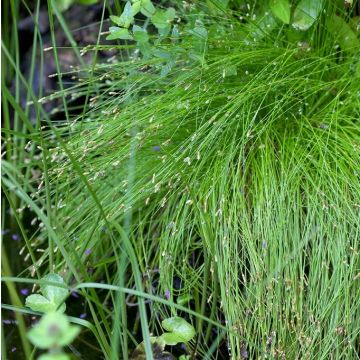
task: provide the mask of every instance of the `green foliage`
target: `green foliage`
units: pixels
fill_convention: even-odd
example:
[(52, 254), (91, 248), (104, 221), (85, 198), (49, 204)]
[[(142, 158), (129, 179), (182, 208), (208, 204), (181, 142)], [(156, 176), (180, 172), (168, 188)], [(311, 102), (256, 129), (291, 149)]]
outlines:
[(208, 34), (206, 29), (202, 23), (201, 21), (198, 21), (195, 27), (187, 32), (189, 32), (191, 34), (203, 41), (207, 39)]
[(291, 15), (290, 10), (290, 5), (288, 0), (271, 0), (270, 2), (270, 6), (271, 10), (276, 17), (280, 19), (283, 23), (288, 24), (290, 23), (290, 19)]
[[(156, 9), (151, 0), (144, 0), (136, 1), (137, 0), (133, 1), (133, 6), (137, 6), (140, 7), (140, 11), (143, 15), (147, 17), (151, 17), (155, 14), (156, 10)], [(136, 5), (139, 4), (141, 5)]]
[[(65, 288), (42, 283), (40, 287), (42, 295), (36, 294), (32, 294), (26, 298), (26, 305), (35, 311), (39, 311), (45, 313), (38, 323), (29, 331), (27, 335), (30, 341), (39, 349), (46, 349), (50, 351), (48, 354), (44, 354), (39, 357), (39, 360), (63, 360), (70, 359), (67, 354), (62, 352), (61, 348), (72, 343), (80, 331), (80, 326), (75, 326), (70, 324), (67, 316), (62, 313), (67, 309), (64, 301), (68, 294), (68, 290)], [(49, 274), (40, 279), (43, 281), (57, 283), (64, 286), (64, 281), (62, 277), (56, 274)]]
[(129, 28), (130, 24), (134, 21), (134, 15), (131, 3), (129, 2), (128, 1), (125, 5), (123, 12), (120, 16), (110, 16), (110, 19), (117, 25), (124, 28)]
[(327, 25), (329, 30), (333, 35), (343, 51), (348, 51), (352, 52), (353, 51), (357, 52), (360, 46), (360, 42), (358, 38), (351, 28), (349, 24), (345, 22), (345, 20), (339, 16), (334, 15), (328, 19)]
[[(160, 269), (160, 292), (170, 288), (171, 299), (180, 300), (189, 293), (194, 300), (181, 303), (215, 319), (224, 316), (230, 329), (223, 335), (231, 348), (230, 358), (239, 359), (246, 350), (250, 359), (266, 354), (273, 358), (282, 349), (289, 360), (305, 353), (312, 359), (319, 354), (354, 357), (354, 352), (337, 338), (334, 323), (340, 324), (348, 314), (352, 314), (359, 301), (340, 273), (348, 273), (348, 279), (356, 277), (355, 254), (348, 255), (349, 245), (354, 249), (358, 231), (357, 210), (352, 204), (359, 202), (359, 185), (357, 175), (351, 170), (359, 167), (358, 150), (352, 145), (360, 140), (356, 129), (359, 83), (355, 77), (358, 60), (353, 55), (358, 48), (354, 41), (354, 53), (339, 43), (341, 38), (331, 25), (332, 8), (323, 3), (328, 17), (320, 16), (320, 10), (306, 31), (299, 31), (277, 20), (265, 5), (249, 9), (257, 16), (243, 17), (243, 23), (238, 21), (238, 13), (221, 20), (220, 12), (212, 19), (195, 10), (188, 16), (177, 11), (181, 21), (176, 32), (158, 43), (151, 41), (157, 35), (148, 30), (151, 57), (134, 57), (106, 68), (110, 83), (107, 88), (102, 87), (97, 107), (89, 111), (87, 124), (75, 125), (67, 144), (74, 157), (80, 159), (84, 174), (102, 174), (100, 178), (89, 175), (89, 181), (110, 219), (121, 223), (132, 213), (131, 241), (137, 250), (137, 259), (144, 272), (149, 268)], [(63, 164), (52, 163), (53, 180), (59, 194), (71, 189), (66, 208), (61, 210), (67, 231), (78, 236), (80, 242), (90, 237), (89, 229), (95, 217), (91, 215), (96, 203), (86, 195), (71, 162)], [(205, 358), (213, 342), (211, 327), (206, 322), (193, 319), (199, 339), (198, 345), (188, 344)], [(168, 331), (157, 339), (159, 354), (163, 345), (178, 342), (182, 336)], [(347, 329), (351, 339), (355, 338), (357, 327), (349, 324)], [(174, 277), (181, 279), (182, 289), (172, 289)], [(164, 318), (169, 314), (168, 306), (157, 304)], [(169, 62), (171, 70), (162, 78), (164, 62)], [(121, 95), (113, 97), (106, 90), (121, 90)], [(316, 331), (315, 319), (322, 319), (321, 331)], [(134, 56), (134, 45), (128, 45), (130, 56)], [(339, 292), (345, 295), (334, 300), (333, 293)], [(129, 184), (128, 163), (133, 165)], [(74, 209), (82, 203), (82, 215)], [(358, 316), (348, 316), (353, 325)], [(350, 26), (345, 16), (336, 15)], [(349, 255), (348, 266), (342, 260)], [(340, 341), (335, 351), (332, 343)], [(99, 228), (106, 223), (100, 219)], [(153, 330), (158, 329), (154, 319)], [(304, 337), (311, 339), (306, 345)]]
[(134, 25), (132, 29), (133, 33), (134, 40), (139, 43), (147, 43), (149, 39), (148, 33), (142, 28), (136, 25)]
[(51, 312), (44, 315), (41, 319), (28, 333), (28, 337), (30, 340), (37, 348), (51, 350), (50, 354), (45, 354), (39, 357), (39, 360), (65, 360), (70, 358), (66, 354), (61, 352), (61, 348), (71, 344), (78, 335), (80, 331), (80, 327), (78, 326), (70, 325), (67, 316), (58, 312)]
[(48, 349), (66, 346), (73, 342), (73, 341), (80, 332), (80, 327), (72, 325), (71, 326), (69, 322), (67, 316), (58, 312), (52, 312), (44, 315), (39, 322), (29, 331), (28, 336), (31, 342), (37, 347), (41, 349)]
[[(167, 332), (157, 337), (152, 337), (151, 340), (153, 351), (154, 359), (162, 359), (166, 356), (170, 356), (169, 358), (173, 358), (170, 354), (164, 351), (166, 345), (170, 345), (173, 346), (179, 343), (186, 343), (193, 339), (196, 333), (194, 327), (181, 317), (173, 317), (162, 320), (162, 326)], [(141, 342), (135, 350), (131, 358), (134, 360), (145, 359), (145, 353), (144, 344)], [(184, 356), (180, 358), (186, 358)]]
[[(59, 287), (52, 285), (43, 284), (40, 288), (42, 295), (38, 294), (32, 294), (26, 298), (26, 305), (33, 310), (42, 312), (47, 313), (57, 311), (63, 313), (66, 309), (66, 305), (64, 301), (68, 294), (68, 290), (63, 287)], [(64, 281), (62, 277), (56, 274), (49, 274), (42, 278), (43, 281), (58, 283), (61, 285), (64, 285)]]
[(309, 29), (318, 19), (320, 15), (323, 8), (323, 0), (300, 0), (296, 7), (294, 11), (293, 17), (292, 26), (298, 30), (305, 31)]
[(185, 343), (191, 340), (195, 335), (195, 331), (194, 327), (187, 322), (181, 317), (172, 317), (162, 321), (162, 327), (169, 333), (165, 333), (160, 336), (161, 340), (167, 345), (175, 345), (181, 342)]
[[(356, 359), (359, 328), (358, 259), (360, 184), (358, 171), (360, 134), (358, 130), (360, 81), (359, 44), (355, 12), (345, 7), (343, 1), (326, 2), (309, 18), (303, 15), (309, 2), (291, 2), (293, 26), (284, 26), (288, 19), (286, 7), (273, 9), (278, 2), (213, 1), (188, 3), (176, 8), (177, 25), (168, 30), (162, 17), (167, 8), (156, 9), (150, 2), (132, 1), (129, 27), (112, 27), (110, 38), (131, 41), (89, 47), (96, 54), (111, 49), (112, 61), (86, 66), (76, 73), (82, 80), (50, 96), (62, 100), (65, 108), (77, 97), (90, 99), (83, 109), (69, 107), (63, 121), (48, 122), (48, 128), (39, 130), (48, 114), (41, 106), (49, 97), (39, 102), (32, 98), (38, 112), (38, 125), (31, 127), (15, 96), (9, 90), (3, 92), (5, 120), (10, 125), (8, 107), (16, 113), (15, 130), (7, 125), (5, 133), (6, 160), (2, 162), (4, 194), (12, 201), (12, 212), (22, 226), (21, 208), (30, 207), (43, 224), (30, 242), (23, 233), (30, 257), (26, 266), (39, 272), (39, 263), (52, 269), (68, 269), (74, 283), (81, 289), (89, 311), (84, 344), (90, 339), (100, 356), (109, 359), (127, 359), (135, 346), (134, 333), (143, 339), (134, 359), (175, 359), (164, 347), (185, 340), (184, 333), (195, 333), (191, 325), (181, 334), (171, 324), (161, 336), (157, 318), (167, 319), (171, 314), (188, 315), (196, 330), (197, 341), (189, 341), (186, 346), (200, 358), (313, 358)], [(134, 325), (128, 314), (129, 301), (137, 302), (140, 310)], [(15, 78), (22, 79), (19, 66), (13, 60)], [(31, 311), (11, 300), (15, 306), (11, 310)], [(151, 20), (158, 10), (160, 29)], [(41, 169), (41, 178), (33, 178), (33, 168)], [(30, 95), (32, 87), (19, 82), (15, 89), (25, 86)], [(42, 293), (45, 303), (42, 311), (48, 311), (48, 298)], [(228, 344), (229, 354), (219, 346), (222, 342)], [(25, 144), (31, 141), (31, 152), (24, 151)], [(44, 252), (33, 251), (39, 242)], [(91, 256), (84, 257), (86, 249), (91, 249)], [(7, 284), (20, 279), (14, 278), (5, 280)], [(160, 334), (153, 339), (148, 333)]]
[(109, 27), (110, 35), (108, 35), (106, 39), (109, 40), (114, 40), (118, 39), (127, 40), (132, 40), (133, 38), (128, 29), (124, 28), (114, 27)]
[(173, 8), (169, 8), (166, 10), (157, 10), (153, 16), (151, 17), (151, 21), (154, 25), (159, 31), (162, 31), (166, 29), (170, 29), (171, 22), (174, 20), (175, 16), (175, 9)]
[(131, 33), (127, 30), (134, 21), (135, 20), (134, 16), (140, 12), (145, 16), (150, 19), (152, 23), (158, 31), (160, 36), (167, 36), (170, 32), (171, 28), (171, 24), (175, 18), (176, 14), (175, 9), (171, 8), (164, 10), (156, 9), (150, 0), (135, 0), (137, 1), (127, 2), (125, 5), (123, 12), (120, 16), (110, 16), (110, 19), (121, 28), (111, 26), (110, 31), (110, 35), (107, 36), (106, 40), (133, 40), (137, 42), (138, 47), (143, 55), (148, 59), (151, 55), (151, 47), (149, 41), (149, 36), (146, 28), (142, 28), (134, 23)]

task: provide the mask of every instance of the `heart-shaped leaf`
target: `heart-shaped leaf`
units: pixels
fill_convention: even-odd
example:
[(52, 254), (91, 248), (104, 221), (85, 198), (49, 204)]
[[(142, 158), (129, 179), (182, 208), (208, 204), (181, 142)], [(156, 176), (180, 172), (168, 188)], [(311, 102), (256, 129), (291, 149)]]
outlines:
[(195, 331), (194, 327), (182, 318), (180, 317), (174, 317), (165, 319), (162, 323), (163, 328), (169, 332), (163, 334), (160, 338), (168, 345), (176, 345), (177, 343), (190, 341), (195, 335)]
[(185, 342), (182, 337), (177, 334), (173, 333), (165, 333), (160, 336), (160, 337), (165, 344), (166, 342), (166, 345), (173, 346), (179, 344), (177, 343)]
[(297, 6), (294, 11), (292, 26), (298, 30), (305, 31), (309, 29), (319, 17), (323, 7), (323, 0), (301, 0)]
[(270, 7), (273, 14), (285, 24), (289, 24), (290, 22), (290, 5), (288, 0), (271, 0), (270, 3)]
[[(166, 345), (175, 345), (179, 343), (185, 343), (191, 340), (195, 335), (195, 331), (194, 327), (183, 319), (179, 317), (174, 317), (166, 319), (162, 322), (163, 328), (170, 332), (165, 333), (158, 337), (151, 337), (150, 340), (152, 347), (154, 359), (175, 359), (172, 355), (164, 351)], [(134, 351), (130, 359), (133, 360), (141, 360), (145, 359), (145, 349), (143, 341)]]
[(58, 310), (58, 304), (52, 302), (43, 296), (39, 294), (33, 294), (29, 296), (26, 299), (25, 305), (34, 311), (37, 311), (47, 313), (52, 312), (57, 310), (62, 313), (66, 311), (66, 307), (65, 303), (62, 304)]
[[(51, 285), (47, 284), (42, 284), (40, 287), (42, 293), (46, 298), (55, 303), (60, 304), (66, 298), (68, 294), (68, 290), (62, 286)], [(61, 285), (65, 285), (63, 278), (60, 275), (56, 274), (48, 274), (41, 279), (44, 281), (46, 281), (60, 284)]]
[[(40, 289), (42, 295), (38, 294), (32, 294), (26, 298), (26, 306), (30, 307), (32, 310), (37, 311), (48, 313), (49, 312), (58, 311), (62, 313), (65, 312), (66, 308), (64, 301), (68, 294), (68, 290), (64, 287), (60, 286), (45, 284), (41, 284)], [(56, 274), (49, 274), (44, 277), (41, 280), (49, 282), (57, 283), (60, 285), (65, 285), (64, 281), (62, 277)]]

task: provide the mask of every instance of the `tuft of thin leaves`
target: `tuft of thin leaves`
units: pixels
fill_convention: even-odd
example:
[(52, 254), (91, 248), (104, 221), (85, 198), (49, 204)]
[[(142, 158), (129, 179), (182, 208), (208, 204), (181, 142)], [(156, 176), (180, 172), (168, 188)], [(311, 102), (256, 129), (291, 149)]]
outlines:
[[(84, 295), (89, 306), (99, 347), (106, 358), (117, 358), (117, 338), (124, 358), (128, 355), (127, 347), (136, 347), (128, 335), (127, 303), (125, 296), (113, 294), (115, 285), (137, 288), (139, 297), (156, 292), (159, 298), (152, 298), (152, 312), (164, 318), (173, 317), (183, 310), (177, 303), (183, 300), (194, 319), (197, 337), (190, 350), (205, 358), (217, 358), (217, 345), (225, 338), (231, 359), (267, 357), (356, 358), (359, 315), (359, 185), (359, 82), (358, 42), (345, 11), (326, 3), (300, 1), (292, 12), (291, 26), (286, 27), (288, 12), (273, 10), (258, 4), (249, 7), (225, 2), (178, 11), (182, 23), (149, 47), (141, 49), (140, 44), (148, 39), (136, 25), (126, 28), (137, 44), (118, 44), (119, 54), (115, 61), (96, 65), (81, 84), (62, 92), (60, 96), (89, 95), (89, 105), (81, 115), (51, 127), (44, 137), (33, 137), (44, 142), (47, 150), (42, 153), (49, 177), (45, 188), (39, 190), (33, 201), (25, 192), (34, 193), (31, 182), (22, 179), (16, 169), (5, 163), (5, 188), (37, 211), (60, 251), (52, 260), (57, 268), (70, 267), (77, 282), (89, 281), (85, 259), (96, 267), (91, 281), (105, 277), (107, 298), (119, 305), (113, 310), (100, 300), (95, 289), (87, 289)], [(143, 337), (151, 351), (149, 331), (157, 333), (157, 316), (147, 319), (144, 302), (139, 301)], [(51, 218), (56, 219), (56, 234), (44, 213), (46, 193), (52, 204)], [(212, 330), (224, 318), (227, 332)], [(164, 25), (160, 15), (153, 25)], [(222, 12), (229, 4), (234, 12)], [(170, 301), (158, 301), (164, 293)], [(45, 262), (53, 253), (49, 251), (44, 254)], [(126, 276), (129, 265), (134, 276)], [(139, 51), (148, 52), (149, 56), (139, 56)], [(108, 49), (99, 45), (94, 51)]]

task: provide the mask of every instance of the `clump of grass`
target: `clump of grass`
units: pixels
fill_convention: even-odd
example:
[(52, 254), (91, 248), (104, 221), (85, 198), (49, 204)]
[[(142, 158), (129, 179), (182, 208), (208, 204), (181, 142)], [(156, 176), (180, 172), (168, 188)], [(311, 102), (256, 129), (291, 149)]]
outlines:
[[(359, 166), (358, 132), (358, 79), (354, 79), (353, 60), (346, 53), (342, 60), (325, 28), (314, 32), (310, 52), (272, 33), (254, 43), (247, 40), (244, 26), (229, 18), (209, 32), (203, 62), (196, 64), (180, 56), (173, 72), (166, 78), (158, 77), (157, 60), (135, 59), (98, 68), (99, 73), (106, 73), (109, 83), (93, 101), (94, 106), (83, 122), (73, 123), (67, 145), (100, 201), (108, 220), (122, 221), (130, 211), (133, 218), (131, 236), (142, 273), (159, 267), (161, 293), (169, 289), (172, 299), (190, 293), (196, 311), (216, 319), (223, 314), (232, 333), (227, 334), (231, 358), (267, 356), (325, 358), (329, 356), (355, 358), (359, 301), (356, 280), (358, 268), (358, 227), (359, 179), (356, 170)], [(88, 239), (91, 247), (97, 249), (105, 245), (96, 238), (89, 239), (90, 226), (98, 217), (93, 197), (86, 191), (73, 164), (60, 149), (53, 149), (52, 181), (54, 192), (63, 206), (58, 215), (66, 219), (65, 232), (77, 235), (80, 245)], [(199, 319), (197, 326), (199, 336), (197, 346), (201, 354), (210, 336), (210, 329)], [(185, 37), (179, 45), (163, 45), (167, 49), (190, 49), (194, 45)], [(172, 288), (175, 277), (181, 279), (182, 289)], [(106, 220), (100, 219), (99, 228), (106, 225)], [(132, 173), (129, 181), (129, 162)], [(151, 291), (151, 280), (146, 290)]]
[[(278, 26), (268, 31), (255, 22), (242, 24), (234, 12), (234, 17), (222, 15), (202, 19), (209, 34), (203, 43), (184, 33), (177, 42), (165, 41), (159, 45), (162, 51), (176, 54), (176, 63), (166, 78), (161, 75), (162, 58), (142, 59), (131, 46), (121, 45), (132, 56), (128, 60), (95, 66), (91, 80), (67, 92), (91, 93), (90, 109), (83, 115), (50, 131), (46, 139), (49, 149), (46, 159), (49, 170), (49, 195), (55, 207), (51, 213), (61, 233), (58, 242), (69, 255), (57, 254), (52, 258), (56, 268), (79, 266), (86, 258), (85, 249), (91, 249), (95, 268), (94, 281), (105, 272), (106, 282), (131, 286), (135, 282), (149, 294), (166, 295), (172, 302), (189, 295), (188, 306), (201, 316), (193, 319), (198, 338), (192, 345), (192, 352), (202, 358), (210, 358), (215, 350), (210, 345), (214, 338), (212, 326), (202, 316), (224, 323), (228, 330), (225, 336), (230, 357), (234, 359), (266, 357), (285, 358), (357, 358), (359, 325), (359, 258), (358, 254), (360, 186), (359, 177), (359, 81), (355, 54), (359, 49), (340, 50), (336, 47), (335, 34), (327, 29), (327, 20), (323, 19), (307, 33), (306, 44), (291, 41), (292, 33)], [(122, 225), (131, 245), (124, 245), (113, 232), (114, 223)], [(127, 346), (126, 309), (123, 297), (122, 302), (122, 350)], [(176, 308), (153, 303), (153, 311), (160, 311), (164, 316), (175, 315)], [(106, 306), (101, 317), (104, 324), (103, 338), (111, 338)], [(201, 44), (202, 53), (195, 60), (188, 57), (188, 53)], [(125, 271), (128, 265), (127, 254), (131, 254), (131, 262), (134, 278)], [(187, 21), (191, 24), (201, 14), (193, 10)], [(156, 317), (150, 317), (150, 328), (156, 330)], [(83, 268), (76, 280), (81, 281), (87, 270)], [(336, 11), (329, 3), (326, 14), (332, 14)], [(120, 272), (112, 277), (113, 268)]]

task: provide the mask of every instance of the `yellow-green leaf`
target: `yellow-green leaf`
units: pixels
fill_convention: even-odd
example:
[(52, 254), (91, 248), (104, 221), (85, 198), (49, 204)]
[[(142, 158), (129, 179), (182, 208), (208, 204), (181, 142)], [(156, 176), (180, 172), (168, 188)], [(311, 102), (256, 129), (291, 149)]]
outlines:
[(327, 26), (328, 30), (333, 34), (340, 47), (344, 51), (350, 51), (359, 50), (360, 43), (359, 40), (348, 23), (346, 23), (344, 19), (338, 16), (334, 15), (328, 20)]
[(271, 0), (270, 3), (270, 7), (273, 14), (285, 24), (289, 24), (290, 22), (290, 5), (288, 0)]
[(294, 11), (292, 26), (298, 30), (305, 31), (309, 29), (313, 25), (320, 15), (323, 7), (323, 0), (301, 0), (297, 6)]

